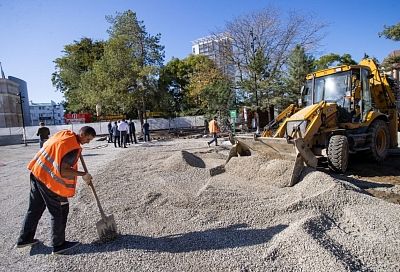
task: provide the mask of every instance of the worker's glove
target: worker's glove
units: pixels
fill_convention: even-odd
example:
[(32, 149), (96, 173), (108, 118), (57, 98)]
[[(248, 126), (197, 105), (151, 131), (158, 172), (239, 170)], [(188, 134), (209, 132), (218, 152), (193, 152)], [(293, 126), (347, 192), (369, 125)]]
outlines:
[(90, 185), (92, 182), (92, 178), (91, 174), (87, 173), (83, 176), (82, 175), (82, 179), (88, 184), (86, 185)]

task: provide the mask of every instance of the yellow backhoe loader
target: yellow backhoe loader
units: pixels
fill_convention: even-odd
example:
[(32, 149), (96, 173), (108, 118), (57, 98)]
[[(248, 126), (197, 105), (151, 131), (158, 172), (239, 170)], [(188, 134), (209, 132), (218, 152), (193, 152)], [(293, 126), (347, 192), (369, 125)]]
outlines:
[(379, 162), (385, 159), (390, 148), (396, 148), (398, 144), (397, 134), (399, 120), (394, 91), (390, 85), (387, 76), (381, 73), (373, 59), (364, 59), (357, 65), (345, 65), (318, 71), (306, 76), (306, 84), (301, 89), (302, 96), (299, 101), (300, 107), (291, 105), (280, 114), (265, 129), (261, 136), (255, 135), (242, 135), (234, 137), (231, 141), (234, 145), (230, 152), (227, 162), (234, 156), (248, 156), (253, 151), (268, 155), (275, 154), (281, 157), (294, 159), (293, 171), (289, 186), (296, 184), (299, 180), (305, 164), (313, 168), (317, 167), (319, 158), (326, 158), (330, 169), (343, 173), (347, 170), (349, 153), (366, 152), (371, 158)]

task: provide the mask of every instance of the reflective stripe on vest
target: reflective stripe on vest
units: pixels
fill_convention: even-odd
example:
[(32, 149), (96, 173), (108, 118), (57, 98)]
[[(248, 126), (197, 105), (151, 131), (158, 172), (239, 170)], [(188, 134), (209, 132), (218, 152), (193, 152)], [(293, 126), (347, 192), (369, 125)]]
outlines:
[[(40, 155), (43, 155), (47, 161), (55, 167), (58, 171), (59, 172), (61, 172), (61, 168), (60, 167), (50, 156), (45, 150), (43, 146), (35, 156), (33, 159), (35, 161), (39, 159)], [(49, 170), (51, 171), (50, 168)]]
[(35, 163), (39, 165), (41, 167), (56, 181), (62, 185), (68, 188), (75, 188), (75, 184), (68, 184), (63, 181), (65, 180), (63, 180), (56, 175), (51, 169), (47, 167), (43, 161), (42, 162), (40, 158), (37, 158)]

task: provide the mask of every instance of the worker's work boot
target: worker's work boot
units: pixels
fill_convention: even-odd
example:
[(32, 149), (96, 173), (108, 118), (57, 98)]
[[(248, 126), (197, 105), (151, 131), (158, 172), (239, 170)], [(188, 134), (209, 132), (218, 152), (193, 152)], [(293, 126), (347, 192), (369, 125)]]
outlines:
[(16, 248), (23, 248), (28, 246), (32, 246), (40, 242), (39, 241), (38, 239), (34, 239), (31, 241), (18, 241), (16, 245)]
[(66, 252), (80, 244), (79, 242), (75, 242), (65, 241), (62, 245), (58, 246), (54, 246), (53, 249), (52, 253), (54, 256), (54, 254), (58, 255), (68, 253)]

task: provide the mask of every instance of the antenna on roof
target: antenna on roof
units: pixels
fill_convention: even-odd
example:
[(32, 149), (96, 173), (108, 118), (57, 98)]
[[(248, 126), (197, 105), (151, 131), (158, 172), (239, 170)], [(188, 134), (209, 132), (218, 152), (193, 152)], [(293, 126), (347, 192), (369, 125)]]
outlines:
[(4, 79), (6, 79), (4, 72), (2, 68), (1, 61), (0, 63), (1, 77)]

